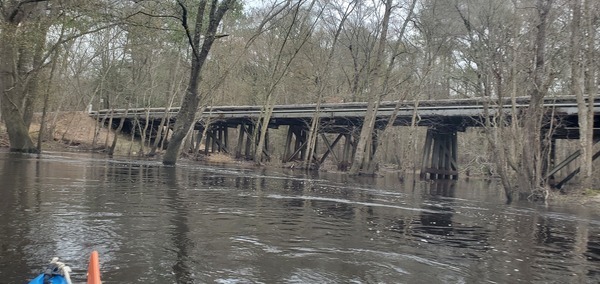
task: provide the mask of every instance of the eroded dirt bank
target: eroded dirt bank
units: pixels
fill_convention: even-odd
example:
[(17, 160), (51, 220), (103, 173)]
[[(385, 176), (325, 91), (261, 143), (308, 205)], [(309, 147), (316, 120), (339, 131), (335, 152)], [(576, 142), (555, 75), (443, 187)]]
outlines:
[[(106, 142), (110, 143), (114, 136), (106, 128), (99, 128), (95, 120), (89, 116), (86, 112), (62, 112), (57, 114), (51, 113), (46, 119), (46, 128), (43, 139), (42, 150), (53, 150), (86, 151), (104, 148)], [(41, 116), (36, 114), (30, 129), (30, 133), (36, 144), (40, 131), (40, 122)], [(0, 124), (0, 147), (9, 147), (9, 141), (5, 126), (2, 121)]]

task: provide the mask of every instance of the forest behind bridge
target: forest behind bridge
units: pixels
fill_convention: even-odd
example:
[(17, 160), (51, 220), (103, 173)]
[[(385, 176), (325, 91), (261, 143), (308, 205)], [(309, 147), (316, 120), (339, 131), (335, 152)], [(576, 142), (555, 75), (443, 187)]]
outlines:
[[(506, 1), (484, 0), (378, 0), (374, 1), (270, 0), (266, 1), (204, 0), (134, 1), (9, 0), (0, 2), (0, 112), (10, 139), (11, 151), (40, 152), (42, 140), (53, 130), (51, 113), (86, 110), (90, 105), (96, 109), (118, 109), (182, 106), (173, 134), (163, 157), (164, 164), (175, 164), (187, 135), (199, 111), (210, 105), (262, 105), (262, 116), (257, 122), (257, 149), (263, 149), (266, 140), (267, 123), (275, 104), (343, 102), (368, 102), (369, 107), (357, 140), (356, 151), (350, 169), (350, 174), (372, 174), (381, 162), (400, 150), (393, 147), (373, 147), (369, 144), (374, 131), (375, 115), (380, 101), (412, 101), (457, 98), (487, 98), (493, 110), (495, 101), (527, 96), (532, 100), (526, 111), (508, 116), (501, 112), (491, 117), (463, 143), (477, 143), (479, 151), (470, 161), (488, 169), (501, 179), (508, 199), (515, 195), (546, 197), (549, 190), (544, 172), (547, 166), (552, 134), (541, 129), (554, 127), (542, 105), (544, 99), (567, 95), (576, 97), (578, 102), (580, 135), (574, 147), (580, 151), (580, 188), (593, 188), (593, 176), (599, 172), (594, 166), (594, 118), (593, 103), (598, 92), (600, 2), (593, 0), (522, 0)], [(418, 134), (416, 127), (400, 130), (385, 127), (379, 135), (388, 136), (387, 142), (405, 138), (402, 159), (416, 156), (417, 142), (407, 138)], [(316, 148), (320, 121), (314, 118), (309, 126), (307, 149)], [(35, 142), (29, 131), (34, 111), (42, 113), (41, 128)], [(263, 151), (255, 151), (254, 162), (261, 163)]]

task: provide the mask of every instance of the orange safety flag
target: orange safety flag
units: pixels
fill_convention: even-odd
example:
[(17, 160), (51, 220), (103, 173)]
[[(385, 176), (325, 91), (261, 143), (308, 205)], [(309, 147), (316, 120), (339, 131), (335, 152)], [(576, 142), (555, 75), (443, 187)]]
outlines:
[(100, 269), (98, 252), (97, 251), (93, 251), (90, 257), (90, 263), (89, 261), (87, 280), (87, 284), (101, 284), (100, 273)]

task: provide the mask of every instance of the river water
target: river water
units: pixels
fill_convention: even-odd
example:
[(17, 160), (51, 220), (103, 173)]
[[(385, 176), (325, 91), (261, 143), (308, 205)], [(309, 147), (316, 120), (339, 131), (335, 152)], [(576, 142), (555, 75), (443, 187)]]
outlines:
[(89, 252), (99, 250), (103, 283), (550, 283), (598, 283), (600, 279), (600, 216), (597, 209), (571, 205), (547, 206), (524, 203), (505, 205), (501, 192), (494, 183), (479, 181), (460, 181), (456, 183), (404, 182), (393, 174), (377, 179), (358, 179), (341, 175), (321, 173), (312, 176), (280, 170), (257, 170), (181, 162), (177, 167), (166, 167), (155, 161), (112, 160), (87, 154), (47, 153), (41, 156), (0, 153), (0, 283), (24, 283), (44, 268), (50, 258), (56, 256), (71, 266), (75, 283), (84, 281)]

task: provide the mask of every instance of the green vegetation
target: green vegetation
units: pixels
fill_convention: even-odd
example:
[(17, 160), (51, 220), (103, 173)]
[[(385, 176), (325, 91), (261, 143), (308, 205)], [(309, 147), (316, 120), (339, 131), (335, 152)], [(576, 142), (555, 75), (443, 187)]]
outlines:
[(591, 197), (599, 196), (600, 194), (600, 188), (597, 188), (593, 189), (586, 189), (583, 191), (583, 195)]

